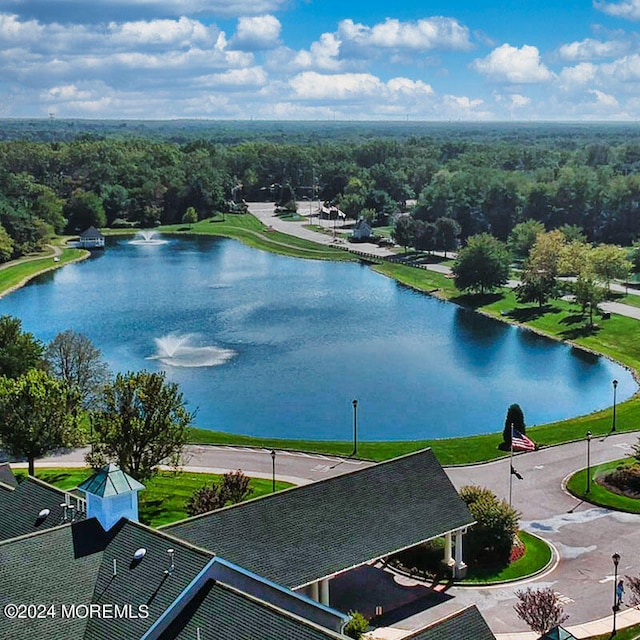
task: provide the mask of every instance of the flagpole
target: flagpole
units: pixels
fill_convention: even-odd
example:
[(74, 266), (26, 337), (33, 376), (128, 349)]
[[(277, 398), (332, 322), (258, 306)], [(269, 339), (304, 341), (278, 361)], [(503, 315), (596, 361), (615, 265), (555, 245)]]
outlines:
[(511, 423), (510, 428), (511, 433), (510, 448), (509, 476), (509, 508), (512, 504), (512, 489), (513, 469), (513, 465), (512, 461), (513, 457), (513, 423)]

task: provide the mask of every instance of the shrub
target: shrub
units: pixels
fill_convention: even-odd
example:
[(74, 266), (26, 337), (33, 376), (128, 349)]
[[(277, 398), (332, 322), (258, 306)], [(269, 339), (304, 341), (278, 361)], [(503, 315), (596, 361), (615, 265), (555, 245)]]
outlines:
[(223, 507), (230, 503), (233, 504), (243, 501), (254, 491), (249, 485), (251, 479), (244, 475), (243, 471), (239, 470), (235, 472), (227, 472), (218, 483), (213, 483), (210, 485), (205, 485), (193, 493), (186, 504), (186, 510), (192, 516), (212, 511)]
[(496, 495), (488, 489), (475, 486), (465, 486), (460, 491), (460, 495), (468, 506), (474, 518), (477, 522), (469, 531), (466, 537), (466, 544), (468, 563), (483, 566), (508, 565), (512, 547), (517, 531), (520, 514), (505, 501), (498, 499)]
[(626, 466), (621, 465), (616, 470), (609, 473), (604, 476), (604, 482), (609, 485), (623, 492), (630, 492), (636, 494), (640, 494), (640, 465)]
[(526, 435), (525, 421), (523, 412), (520, 406), (514, 403), (509, 406), (507, 411), (503, 433), (503, 440), (508, 449), (511, 445), (511, 426), (513, 423), (513, 428), (518, 431), (523, 435)]
[(363, 634), (368, 630), (369, 624), (367, 620), (362, 613), (355, 611), (351, 611), (349, 614), (351, 618), (344, 628), (344, 634), (350, 638), (353, 638), (357, 640), (361, 638)]

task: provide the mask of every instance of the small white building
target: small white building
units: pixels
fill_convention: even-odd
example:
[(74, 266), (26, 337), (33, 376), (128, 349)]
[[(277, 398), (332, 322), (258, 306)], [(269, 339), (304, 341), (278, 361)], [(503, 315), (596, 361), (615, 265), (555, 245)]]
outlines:
[(80, 235), (78, 245), (80, 248), (91, 249), (102, 249), (105, 245), (105, 237), (93, 226), (91, 226)]
[(352, 233), (352, 237), (359, 240), (367, 239), (371, 237), (373, 231), (371, 226), (364, 218), (360, 218), (355, 225)]

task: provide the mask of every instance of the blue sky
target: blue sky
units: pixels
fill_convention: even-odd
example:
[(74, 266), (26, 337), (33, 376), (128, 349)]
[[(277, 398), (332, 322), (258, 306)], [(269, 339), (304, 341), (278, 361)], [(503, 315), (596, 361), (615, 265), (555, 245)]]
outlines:
[(410, 120), (481, 121), (534, 120), (629, 121), (640, 117), (640, 0), (488, 1), (383, 2), (373, 0), (92, 0), (0, 0), (0, 117), (150, 118)]

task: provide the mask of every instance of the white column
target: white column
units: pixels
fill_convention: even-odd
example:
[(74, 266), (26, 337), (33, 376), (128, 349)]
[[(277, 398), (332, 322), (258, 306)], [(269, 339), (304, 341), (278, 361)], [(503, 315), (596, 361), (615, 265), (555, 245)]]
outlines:
[(320, 581), (320, 602), (325, 605), (329, 606), (329, 579), (326, 578)]
[(444, 562), (448, 567), (454, 567), (455, 561), (452, 556), (452, 534), (448, 532), (445, 536)]
[(319, 594), (318, 582), (313, 582), (309, 587), (309, 597), (317, 602), (319, 602), (320, 601)]
[(455, 568), (454, 577), (461, 578), (465, 575), (467, 566), (463, 560), (463, 534), (461, 531), (457, 531), (455, 541)]

